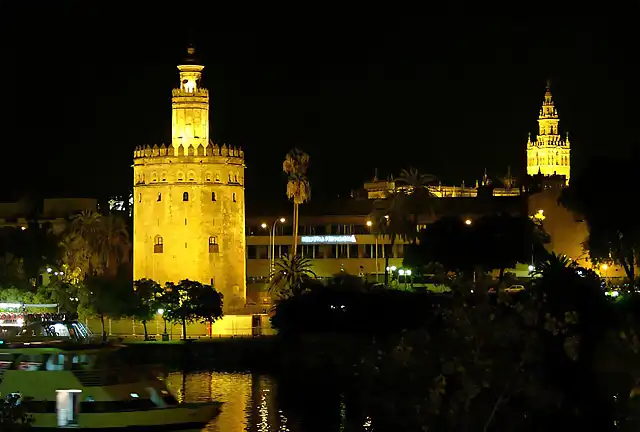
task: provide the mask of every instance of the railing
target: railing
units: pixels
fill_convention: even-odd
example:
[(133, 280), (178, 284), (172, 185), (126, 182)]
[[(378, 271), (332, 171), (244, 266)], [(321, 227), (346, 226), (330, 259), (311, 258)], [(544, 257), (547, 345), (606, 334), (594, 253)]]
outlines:
[(138, 382), (147, 379), (153, 379), (154, 375), (147, 370), (138, 370), (130, 368), (115, 368), (113, 369), (81, 370), (72, 370), (72, 372), (82, 385), (86, 387), (99, 386), (105, 386)]

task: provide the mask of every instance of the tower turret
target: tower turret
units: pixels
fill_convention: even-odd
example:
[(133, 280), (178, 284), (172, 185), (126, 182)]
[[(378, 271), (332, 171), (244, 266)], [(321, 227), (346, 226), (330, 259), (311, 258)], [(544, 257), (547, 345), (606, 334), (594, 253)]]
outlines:
[(134, 153), (134, 279), (150, 278), (162, 284), (189, 279), (212, 285), (223, 294), (225, 307), (243, 305), (246, 297), (244, 170), (244, 152), (239, 148), (225, 144), (219, 145), (209, 140), (209, 94), (200, 82), (204, 66), (194, 58), (195, 51), (191, 46), (184, 61), (179, 66), (179, 87), (172, 90), (172, 142), (168, 144), (139, 146)]
[(179, 73), (179, 87), (172, 90), (172, 145), (176, 151), (181, 144), (185, 150), (192, 144), (195, 149), (200, 145), (207, 146), (209, 139), (209, 96), (208, 91), (200, 86), (201, 77), (204, 66), (199, 64), (195, 57), (195, 51), (194, 47), (189, 47), (183, 63), (177, 66)]
[(538, 134), (535, 140), (531, 141), (530, 134), (527, 143), (527, 171), (528, 175), (535, 175), (539, 173), (546, 176), (555, 175), (563, 175), (568, 183), (570, 176), (570, 145), (568, 139), (564, 140), (559, 133), (559, 116), (553, 100), (549, 81), (548, 80), (543, 101), (538, 118), (539, 130)]

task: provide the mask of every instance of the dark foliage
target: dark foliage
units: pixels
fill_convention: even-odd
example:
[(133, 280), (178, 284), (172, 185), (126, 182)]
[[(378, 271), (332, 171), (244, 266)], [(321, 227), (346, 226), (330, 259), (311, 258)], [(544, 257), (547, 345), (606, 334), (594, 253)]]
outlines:
[(421, 327), (427, 324), (432, 316), (429, 312), (444, 302), (447, 298), (426, 293), (413, 293), (395, 290), (377, 289), (365, 285), (355, 279), (338, 277), (325, 286), (316, 287), (300, 295), (289, 298), (279, 303), (275, 309), (275, 314), (271, 319), (273, 327), (283, 334), (323, 333), (327, 332), (342, 333), (380, 334)]

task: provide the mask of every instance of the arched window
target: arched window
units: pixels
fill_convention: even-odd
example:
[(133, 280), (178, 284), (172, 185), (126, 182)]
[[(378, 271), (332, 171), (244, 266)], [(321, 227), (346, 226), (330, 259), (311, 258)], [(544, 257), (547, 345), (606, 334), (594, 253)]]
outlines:
[(161, 176), (161, 180), (162, 182), (166, 182), (166, 178), (167, 176), (166, 172), (163, 172)]
[(238, 176), (236, 173), (234, 176), (234, 182), (237, 183), (238, 183)]
[(157, 175), (154, 171), (154, 173), (152, 173), (152, 182), (157, 182)]
[(195, 179), (195, 173), (192, 171), (191, 170), (188, 174), (188, 180), (190, 181), (194, 181)]
[(217, 237), (215, 236), (210, 236), (209, 239), (209, 253), (219, 253), (219, 246), (217, 242)]
[(205, 175), (205, 178), (207, 182), (210, 182), (212, 178), (211, 172), (207, 172)]
[(216, 173), (215, 180), (216, 182), (220, 182), (220, 174), (218, 173)]
[(236, 202), (237, 198), (236, 199), (236, 194), (235, 191), (232, 195), (233, 202)]
[[(232, 181), (232, 175), (230, 172), (228, 175), (228, 182), (231, 183)], [(143, 181), (144, 183), (144, 178)]]
[(158, 236), (155, 237), (154, 242), (154, 253), (163, 253), (163, 237), (162, 237), (158, 235)]
[(217, 193), (213, 192), (211, 194), (211, 201), (215, 202), (216, 200), (216, 194)]
[(184, 174), (182, 172), (178, 172), (177, 175), (177, 179), (178, 181), (182, 181), (184, 178)]
[(189, 201), (189, 194), (188, 192), (184, 192), (183, 195), (183, 201)]

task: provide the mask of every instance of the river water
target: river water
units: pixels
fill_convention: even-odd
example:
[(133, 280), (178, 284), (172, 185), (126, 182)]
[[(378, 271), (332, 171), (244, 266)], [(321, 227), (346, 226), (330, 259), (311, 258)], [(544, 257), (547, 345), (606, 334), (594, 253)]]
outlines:
[(213, 400), (223, 402), (222, 412), (202, 431), (211, 432), (367, 432), (371, 429), (366, 420), (355, 425), (347, 420), (344, 405), (339, 396), (332, 397), (313, 385), (298, 386), (294, 383), (283, 384), (273, 377), (248, 373), (194, 372), (185, 373), (171, 373), (166, 377), (167, 385), (179, 401), (193, 402)]

